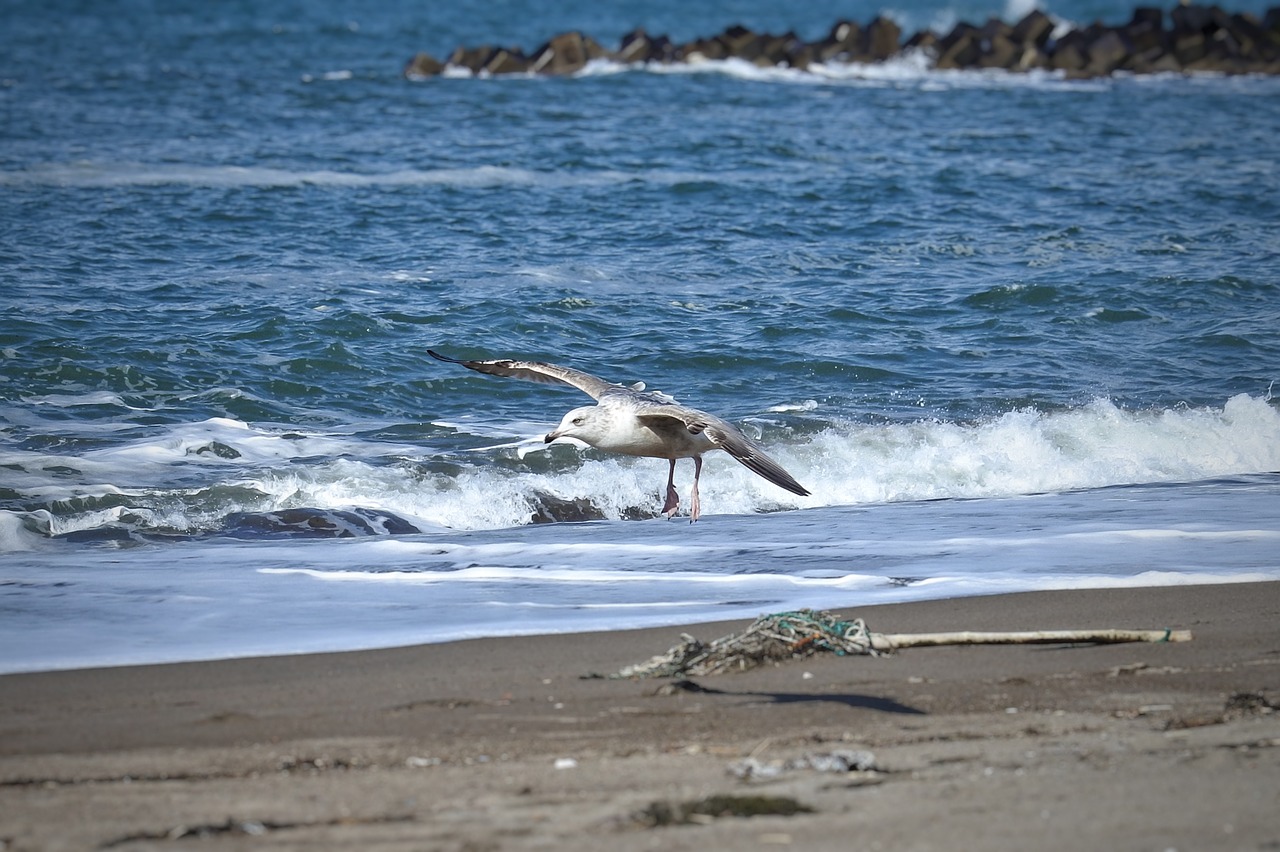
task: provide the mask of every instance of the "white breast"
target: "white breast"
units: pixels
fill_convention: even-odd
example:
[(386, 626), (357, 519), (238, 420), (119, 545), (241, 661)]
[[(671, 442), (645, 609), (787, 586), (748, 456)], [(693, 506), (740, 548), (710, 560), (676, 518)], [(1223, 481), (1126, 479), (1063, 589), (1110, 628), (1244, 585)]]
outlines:
[(662, 419), (652, 423), (642, 423), (632, 415), (616, 412), (621, 415), (610, 419), (609, 427), (595, 444), (599, 449), (629, 455), (663, 458), (685, 458), (700, 455), (716, 447), (704, 433), (693, 434), (678, 420), (671, 418)]

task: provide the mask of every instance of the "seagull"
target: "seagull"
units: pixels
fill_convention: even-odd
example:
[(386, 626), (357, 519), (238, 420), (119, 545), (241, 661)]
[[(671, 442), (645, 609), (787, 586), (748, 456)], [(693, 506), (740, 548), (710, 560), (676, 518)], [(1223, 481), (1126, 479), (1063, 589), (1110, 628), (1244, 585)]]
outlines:
[(545, 444), (561, 438), (574, 438), (600, 450), (634, 456), (668, 459), (669, 474), (662, 514), (671, 519), (679, 508), (679, 497), (674, 484), (675, 462), (682, 458), (693, 458), (695, 467), (690, 499), (690, 523), (700, 519), (699, 480), (704, 452), (721, 448), (752, 471), (780, 487), (803, 497), (811, 494), (759, 446), (729, 422), (717, 416), (676, 403), (673, 398), (658, 392), (643, 393), (643, 382), (629, 387), (607, 381), (576, 369), (543, 362), (516, 360), (462, 360), (445, 356), (429, 349), (428, 354), (436, 360), (460, 365), (485, 374), (517, 378), (540, 383), (574, 386), (596, 400), (598, 404), (574, 409), (565, 414), (559, 426), (544, 437)]

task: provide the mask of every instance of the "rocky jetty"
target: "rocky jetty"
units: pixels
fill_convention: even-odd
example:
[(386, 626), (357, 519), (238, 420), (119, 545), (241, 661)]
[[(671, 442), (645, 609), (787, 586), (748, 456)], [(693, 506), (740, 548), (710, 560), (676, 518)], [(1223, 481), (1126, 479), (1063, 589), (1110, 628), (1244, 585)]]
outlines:
[(562, 75), (579, 71), (591, 60), (605, 59), (620, 63), (691, 63), (709, 60), (739, 59), (764, 67), (787, 67), (804, 70), (815, 64), (883, 62), (910, 51), (923, 52), (937, 69), (1003, 69), (1019, 73), (1039, 69), (1061, 72), (1070, 77), (1098, 77), (1115, 73), (1194, 72), (1280, 74), (1280, 7), (1272, 7), (1262, 18), (1246, 13), (1229, 13), (1217, 6), (1179, 5), (1167, 13), (1160, 8), (1139, 7), (1128, 23), (1114, 27), (1096, 23), (1083, 28), (1068, 28), (1037, 9), (1013, 24), (993, 18), (980, 26), (961, 22), (945, 35), (923, 30), (904, 39), (900, 28), (893, 20), (880, 16), (864, 26), (852, 21), (839, 21), (820, 41), (806, 42), (793, 33), (766, 34), (735, 25), (714, 36), (680, 44), (638, 29), (624, 35), (614, 51), (578, 31), (559, 34), (528, 55), (517, 47), (458, 47), (443, 61), (422, 52), (413, 57), (403, 71), (411, 79), (431, 78), (453, 69), (488, 75), (509, 74)]

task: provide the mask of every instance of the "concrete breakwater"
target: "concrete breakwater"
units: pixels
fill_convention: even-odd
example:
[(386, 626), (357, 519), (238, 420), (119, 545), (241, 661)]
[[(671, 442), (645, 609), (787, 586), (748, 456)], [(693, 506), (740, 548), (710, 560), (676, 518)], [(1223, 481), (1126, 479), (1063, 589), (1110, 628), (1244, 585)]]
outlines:
[(837, 22), (825, 38), (807, 43), (791, 32), (776, 36), (733, 25), (718, 35), (681, 43), (637, 29), (624, 35), (613, 51), (578, 31), (558, 34), (529, 54), (519, 48), (494, 46), (458, 47), (443, 61), (423, 52), (411, 58), (403, 72), (411, 79), (425, 79), (457, 69), (487, 75), (517, 74), (558, 75), (574, 73), (593, 60), (608, 60), (625, 64), (654, 63), (667, 64), (736, 59), (764, 67), (788, 67), (803, 70), (827, 63), (880, 63), (909, 52), (922, 52), (937, 69), (1003, 69), (1016, 72), (1040, 69), (1062, 72), (1070, 77), (1095, 77), (1118, 73), (1192, 72), (1280, 74), (1280, 7), (1271, 7), (1264, 16), (1226, 12), (1218, 6), (1178, 5), (1169, 12), (1153, 7), (1137, 7), (1128, 23), (1114, 27), (1097, 23), (1081, 28), (1066, 27), (1038, 9), (1012, 24), (993, 18), (980, 26), (962, 22), (943, 36), (925, 29), (904, 39), (900, 25), (882, 15), (864, 26), (849, 20)]

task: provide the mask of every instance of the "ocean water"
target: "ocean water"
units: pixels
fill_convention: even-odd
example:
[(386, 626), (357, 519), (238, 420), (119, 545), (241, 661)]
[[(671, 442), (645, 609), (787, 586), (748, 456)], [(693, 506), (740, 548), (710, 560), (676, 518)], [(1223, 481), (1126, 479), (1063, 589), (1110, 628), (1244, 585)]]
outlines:
[[(467, 637), (673, 624), (811, 606), (855, 614), (860, 604), (1036, 589), (1280, 579), (1280, 79), (1195, 76), (1070, 81), (1048, 74), (931, 72), (922, 58), (801, 73), (729, 63), (626, 69), (602, 62), (571, 78), (401, 78), (403, 63), (419, 49), (443, 56), (458, 44), (536, 45), (562, 29), (582, 29), (608, 45), (636, 25), (687, 40), (738, 24), (818, 38), (841, 16), (865, 22), (884, 10), (909, 30), (1025, 14), (1030, 3), (736, 3), (494, 2), (477, 9), (311, 3), (53, 2), (0, 9), (0, 672), (384, 646)], [(738, 423), (813, 493), (797, 498), (718, 453), (706, 457), (699, 523), (658, 518), (667, 464), (540, 441), (565, 411), (590, 401), (577, 391), (476, 374), (426, 357), (427, 347), (457, 356), (545, 359), (665, 392)], [(1040, 5), (1066, 23), (1127, 20), (1129, 8), (1082, 0)], [(675, 481), (686, 500), (693, 464), (683, 461)]]

